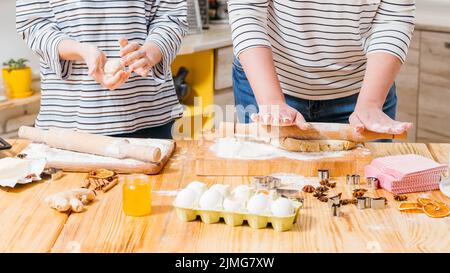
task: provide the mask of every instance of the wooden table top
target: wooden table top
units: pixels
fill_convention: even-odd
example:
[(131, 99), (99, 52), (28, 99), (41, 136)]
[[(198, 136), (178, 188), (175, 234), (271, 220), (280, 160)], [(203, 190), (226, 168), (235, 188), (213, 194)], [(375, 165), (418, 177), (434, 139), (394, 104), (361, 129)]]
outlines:
[[(450, 252), (450, 218), (434, 219), (421, 214), (400, 213), (391, 194), (383, 190), (378, 190), (378, 195), (388, 197), (389, 207), (383, 210), (366, 210), (360, 211), (354, 206), (342, 207), (343, 217), (331, 217), (329, 209), (325, 203), (320, 203), (310, 195), (306, 196), (304, 208), (300, 212), (299, 218), (292, 231), (278, 233), (271, 229), (254, 230), (246, 225), (239, 227), (229, 227), (222, 223), (210, 225), (204, 224), (199, 221), (186, 223), (179, 220), (171, 206), (174, 198), (166, 193), (183, 187), (195, 179), (209, 183), (225, 183), (234, 185), (249, 183), (251, 177), (197, 177), (194, 172), (196, 142), (179, 142), (175, 155), (169, 162), (162, 174), (150, 177), (154, 185), (152, 216), (138, 218), (128, 217), (122, 213), (121, 187), (117, 186), (109, 192), (100, 196), (85, 213), (71, 214), (60, 213), (47, 207), (43, 200), (50, 194), (80, 186), (85, 174), (67, 173), (62, 179), (52, 182), (41, 182), (20, 186), (13, 189), (0, 188), (0, 252), (263, 252)], [(448, 163), (450, 144), (417, 144), (399, 143), (391, 144), (371, 143), (367, 145), (375, 156), (381, 156), (413, 153), (422, 155), (443, 163)], [(9, 151), (0, 152), (0, 157), (17, 155), (25, 146), (27, 142), (18, 140), (11, 141), (14, 147)], [(449, 203), (450, 200), (438, 191), (419, 194), (408, 194), (409, 199), (414, 199), (420, 195), (428, 196)], [(342, 187), (345, 195), (344, 183), (341, 177), (338, 187)]]

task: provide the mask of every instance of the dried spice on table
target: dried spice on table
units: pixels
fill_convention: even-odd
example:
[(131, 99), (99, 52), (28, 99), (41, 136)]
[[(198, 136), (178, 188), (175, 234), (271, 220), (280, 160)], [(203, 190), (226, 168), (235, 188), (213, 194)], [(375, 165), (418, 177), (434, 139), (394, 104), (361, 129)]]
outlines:
[(401, 202), (409, 200), (407, 199), (409, 198), (405, 195), (394, 195), (394, 200)]
[(313, 194), (314, 197), (319, 198), (323, 196), (325, 196), (327, 195), (323, 192), (319, 191), (315, 191)]
[(314, 190), (321, 192), (326, 192), (330, 189), (328, 187), (324, 186), (320, 186), (318, 187)]
[(352, 194), (354, 198), (360, 198), (364, 196), (367, 191), (366, 189), (355, 189)]
[(351, 204), (356, 205), (357, 203), (357, 199), (355, 198), (351, 199), (342, 199), (340, 203), (342, 204), (340, 205), (344, 205), (343, 206)]
[(331, 188), (335, 188), (336, 186), (336, 182), (331, 182), (327, 179), (322, 180), (320, 181), (320, 185), (323, 186)]
[(315, 191), (315, 187), (311, 185), (305, 185), (302, 189), (303, 192), (309, 193), (313, 193)]
[(83, 188), (91, 188), (95, 190), (100, 190), (104, 192), (106, 192), (111, 189), (116, 185), (118, 184), (118, 177), (117, 173), (114, 172), (109, 170), (103, 169), (98, 169), (100, 170), (91, 171), (86, 178), (84, 183)]

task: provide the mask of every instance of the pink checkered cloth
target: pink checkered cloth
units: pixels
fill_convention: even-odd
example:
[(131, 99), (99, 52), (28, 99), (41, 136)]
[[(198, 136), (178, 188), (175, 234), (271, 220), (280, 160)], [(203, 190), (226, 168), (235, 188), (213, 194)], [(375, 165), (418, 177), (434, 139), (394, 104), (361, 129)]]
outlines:
[(397, 156), (391, 156), (374, 159), (365, 169), (365, 177), (376, 177), (380, 182), (381, 187), (395, 194), (428, 191), (439, 189), (439, 183), (441, 174), (447, 171), (447, 165), (438, 163), (428, 158), (417, 155), (401, 155)]

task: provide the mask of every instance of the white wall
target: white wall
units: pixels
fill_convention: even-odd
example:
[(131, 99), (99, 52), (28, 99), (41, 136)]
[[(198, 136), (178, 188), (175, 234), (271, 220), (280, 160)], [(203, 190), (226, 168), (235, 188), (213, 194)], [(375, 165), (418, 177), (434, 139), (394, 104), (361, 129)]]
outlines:
[[(28, 49), (25, 43), (19, 36), (16, 32), (15, 23), (15, 0), (0, 0), (0, 65), (5, 61), (11, 58), (21, 58), (21, 57), (29, 59), (31, 62), (31, 67), (33, 68), (34, 74), (39, 74), (38, 64), (38, 60), (34, 54)], [(0, 76), (0, 90), (3, 89), (3, 80)]]

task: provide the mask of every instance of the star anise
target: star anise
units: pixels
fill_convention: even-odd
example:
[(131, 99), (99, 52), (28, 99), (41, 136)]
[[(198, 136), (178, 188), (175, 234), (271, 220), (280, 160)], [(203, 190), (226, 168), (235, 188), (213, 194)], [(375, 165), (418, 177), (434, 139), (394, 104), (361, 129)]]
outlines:
[(311, 185), (305, 185), (302, 189), (303, 192), (309, 193), (313, 193), (315, 191), (315, 187)]

